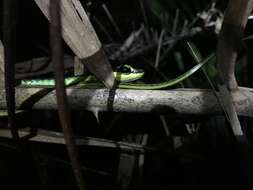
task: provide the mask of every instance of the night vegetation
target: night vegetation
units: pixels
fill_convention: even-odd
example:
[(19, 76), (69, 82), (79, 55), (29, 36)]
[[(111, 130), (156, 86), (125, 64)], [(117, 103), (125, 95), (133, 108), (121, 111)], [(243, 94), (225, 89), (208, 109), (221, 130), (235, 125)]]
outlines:
[[(252, 184), (251, 173), (253, 168), (251, 147), (253, 138), (252, 121), (252, 113), (246, 111), (252, 109), (251, 89), (253, 85), (252, 80), (252, 58), (251, 47), (252, 21), (249, 15), (242, 39), (232, 43), (231, 48), (236, 43), (236, 63), (235, 72), (238, 85), (243, 86), (247, 97), (242, 104), (234, 106), (227, 93), (240, 98), (243, 95), (233, 94), (236, 90), (231, 88), (229, 79), (219, 73), (221, 69), (216, 62), (221, 60), (220, 55), (231, 57), (220, 45), (217, 51), (217, 44), (221, 42), (222, 25), (228, 1), (222, 0), (186, 0), (182, 1), (166, 0), (89, 0), (80, 0), (101, 43), (104, 51), (114, 71), (130, 71), (123, 65), (129, 65), (137, 71), (145, 73), (143, 77), (130, 83), (135, 85), (154, 84), (174, 80), (173, 84), (161, 89), (155, 89), (157, 99), (149, 98), (154, 89), (112, 90), (104, 94), (93, 86), (84, 100), (80, 100), (80, 95), (71, 94), (68, 90), (71, 123), (81, 161), (81, 170), (88, 189), (119, 189), (123, 190), (158, 189), (208, 189), (233, 187), (244, 189)], [(16, 104), (20, 111), (15, 114), (15, 123), (22, 137), (32, 131), (32, 136), (20, 141), (13, 140), (10, 133), (10, 111), (6, 112), (5, 96), (1, 94), (0, 137), (0, 177), (3, 188), (14, 189), (18, 188), (35, 189), (63, 189), (70, 190), (78, 188), (66, 148), (54, 94), (52, 99), (52, 89), (42, 89), (41, 93), (37, 93), (36, 89), (30, 89), (35, 95), (28, 99), (29, 87), (19, 87), (22, 80), (54, 78), (54, 73), (50, 43), (49, 22), (35, 2), (31, 0), (16, 1), (15, 60)], [(75, 53), (66, 41), (62, 40), (65, 77), (71, 77), (78, 73), (89, 75), (94, 72), (81, 68), (77, 68)], [(180, 102), (173, 99), (170, 107), (163, 105), (167, 101), (160, 92), (174, 92)], [(214, 102), (202, 102), (201, 89), (209, 89), (205, 92)], [(184, 92), (199, 92), (196, 97), (189, 100), (183, 96)], [(4, 74), (2, 61), (0, 60), (1, 73), (0, 88), (4, 89), (3, 80)], [(213, 54), (217, 55), (202, 66), (204, 60)], [(129, 97), (128, 91), (143, 98)], [(2, 27), (0, 40), (4, 41), (4, 27)], [(1, 27), (5, 16), (1, 13)], [(1, 3), (0, 11), (4, 12), (3, 3)], [(27, 94), (16, 94), (27, 90)], [(232, 39), (236, 37), (231, 29)], [(99, 100), (96, 105), (92, 99)], [(193, 71), (197, 64), (199, 68)], [(94, 86), (103, 90), (101, 86)], [(82, 17), (79, 11), (78, 17)], [(42, 99), (42, 103), (36, 103)]]

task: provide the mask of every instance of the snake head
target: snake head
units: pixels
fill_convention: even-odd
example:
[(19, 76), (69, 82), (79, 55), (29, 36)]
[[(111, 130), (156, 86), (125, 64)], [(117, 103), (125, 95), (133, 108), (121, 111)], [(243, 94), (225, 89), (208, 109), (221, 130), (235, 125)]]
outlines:
[(143, 77), (144, 73), (145, 72), (141, 69), (136, 69), (129, 65), (122, 65), (116, 68), (116, 72), (114, 72), (114, 75), (116, 79), (117, 80), (121, 82), (128, 82), (135, 81)]

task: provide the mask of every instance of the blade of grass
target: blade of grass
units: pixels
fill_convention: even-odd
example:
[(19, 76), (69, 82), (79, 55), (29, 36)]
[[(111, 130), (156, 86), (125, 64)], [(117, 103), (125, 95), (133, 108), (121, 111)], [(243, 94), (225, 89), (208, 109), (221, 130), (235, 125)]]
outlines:
[[(213, 83), (210, 79), (204, 68), (203, 67), (201, 68), (206, 78), (214, 93), (224, 113), (226, 118), (231, 125), (232, 127), (233, 125), (233, 123), (230, 118), (226, 108), (226, 104), (224, 104), (223, 100), (221, 100), (217, 92)], [(190, 42), (187, 42), (187, 44), (188, 50), (196, 62), (199, 63), (202, 61), (202, 57), (200, 53), (194, 44)]]
[(117, 24), (109, 10), (105, 4), (102, 4), (102, 8), (103, 8), (105, 12), (113, 26), (114, 26), (115, 30), (121, 39), (123, 39), (122, 33), (121, 32)]
[(158, 68), (159, 67), (160, 57), (161, 50), (163, 41), (164, 33), (165, 35), (165, 31), (163, 28), (160, 34), (158, 45), (157, 51), (156, 54), (155, 64), (155, 68)]
[[(180, 52), (175, 52), (174, 55), (176, 61), (179, 69), (181, 72), (185, 71), (184, 62), (183, 64), (182, 56)], [(190, 80), (188, 79), (186, 79), (185, 82), (187, 87), (192, 87), (193, 86)]]
[(175, 18), (173, 23), (172, 32), (171, 31), (172, 35), (173, 36), (177, 35), (177, 30), (179, 18), (179, 9), (177, 9), (175, 14)]
[(144, 21), (145, 25), (148, 26), (149, 26), (148, 20), (144, 5), (143, 0), (139, 0), (140, 7)]

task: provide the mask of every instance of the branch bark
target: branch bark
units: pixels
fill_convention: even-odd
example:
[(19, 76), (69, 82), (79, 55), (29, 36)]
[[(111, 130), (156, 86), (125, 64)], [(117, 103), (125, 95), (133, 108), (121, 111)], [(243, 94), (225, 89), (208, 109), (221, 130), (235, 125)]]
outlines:
[[(131, 90), (117, 89), (114, 93), (106, 89), (91, 89), (67, 88), (66, 91), (68, 98), (70, 108), (76, 110), (103, 111), (126, 112), (149, 112), (168, 113), (175, 112), (179, 114), (193, 114), (197, 115), (214, 114), (222, 114), (222, 110), (213, 91), (209, 90), (194, 89), (154, 90)], [(28, 88), (16, 87), (16, 107), (22, 109), (57, 109), (56, 95), (54, 89), (32, 88)], [(252, 95), (253, 89), (244, 88), (240, 88), (240, 90), (232, 93), (233, 101), (238, 114), (242, 116), (253, 116), (253, 109), (252, 105), (253, 101)], [(6, 109), (6, 103), (4, 98), (5, 94), (4, 90), (0, 90), (0, 109)]]
[(225, 12), (224, 19), (221, 31), (219, 37), (217, 49), (217, 60), (219, 69), (219, 73), (221, 78), (226, 85), (230, 90), (236, 90), (238, 86), (235, 75), (235, 66), (237, 59), (237, 53), (239, 49), (243, 46), (241, 41), (247, 21), (249, 15), (252, 9), (253, 1), (251, 0), (230, 0), (228, 4), (227, 8)]
[(0, 89), (3, 89), (4, 87), (4, 70), (5, 72), (4, 65), (4, 47), (2, 42), (0, 39)]
[[(150, 152), (154, 151), (158, 151), (155, 147), (142, 145), (141, 144), (124, 142), (98, 138), (90, 137), (84, 137), (76, 136), (75, 139), (77, 145), (80, 146), (88, 146), (92, 147), (105, 148), (121, 150), (122, 152), (133, 153), (133, 154), (140, 153)], [(59, 132), (48, 131), (46, 130), (38, 129), (36, 136), (31, 137), (27, 140), (31, 141), (45, 143), (56, 144), (60, 144), (65, 145), (66, 143), (63, 137), (63, 134)], [(2, 138), (6, 138), (11, 139), (11, 137), (10, 130), (5, 128), (0, 128), (0, 137)], [(21, 129), (20, 131), (19, 129), (19, 134), (23, 137), (29, 136), (30, 132), (28, 129)]]

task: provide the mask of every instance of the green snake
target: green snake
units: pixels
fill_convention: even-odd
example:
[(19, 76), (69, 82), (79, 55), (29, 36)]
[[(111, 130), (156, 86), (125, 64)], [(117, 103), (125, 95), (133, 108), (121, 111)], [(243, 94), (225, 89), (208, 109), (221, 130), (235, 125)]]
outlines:
[[(214, 54), (210, 54), (207, 58), (184, 73), (173, 79), (163, 82), (160, 83), (144, 84), (129, 83), (129, 82), (137, 80), (141, 78), (144, 74), (145, 73), (141, 70), (137, 70), (128, 65), (123, 66), (129, 69), (129, 72), (126, 73), (114, 72), (115, 79), (120, 82), (117, 86), (117, 88), (125, 89), (148, 90), (154, 90), (163, 89), (177, 84), (181, 82), (193, 74), (197, 71), (205, 64), (214, 60), (215, 56)], [(96, 81), (95, 77), (90, 75), (90, 76), (69, 77), (65, 78), (65, 85), (68, 86), (76, 84), (81, 87), (99, 87), (97, 88), (103, 87), (103, 84)], [(21, 86), (28, 87), (54, 87), (55, 83), (54, 79), (33, 79), (29, 80), (22, 80), (21, 82)]]
[[(197, 71), (204, 65), (209, 62), (213, 61), (215, 59), (215, 55), (211, 54), (205, 59), (201, 62), (189, 70), (175, 78), (161, 83), (145, 84), (137, 84), (129, 83), (129, 82), (137, 80), (141, 78), (144, 74), (145, 73), (141, 70), (134, 69), (130, 66), (125, 64), (124, 68), (128, 68), (129, 72), (122, 73), (118, 72), (114, 72), (114, 77), (115, 75), (116, 80), (120, 81), (118, 88), (127, 89), (150, 90), (154, 90), (166, 88), (177, 84), (181, 82), (193, 74)], [(68, 86), (75, 84), (77, 84), (81, 86), (82, 87), (90, 87), (88, 86), (97, 87), (103, 87), (103, 84), (98, 82), (97, 81), (94, 76), (89, 75), (91, 76), (69, 77), (65, 78), (65, 85)], [(30, 80), (22, 80), (21, 82), (21, 86), (28, 87), (54, 87), (55, 83), (54, 79), (34, 79)], [(2, 116), (6, 116), (8, 115), (6, 111), (4, 110), (0, 110), (0, 117)], [(17, 110), (16, 114), (17, 113), (21, 113)]]
[[(135, 69), (133, 68), (129, 65), (123, 65), (121, 68), (122, 72), (114, 72), (113, 74), (117, 81), (124, 82), (131, 82), (139, 79), (143, 77), (144, 73), (143, 70)], [(65, 85), (67, 86), (71, 86), (69, 85), (80, 83), (80, 84), (84, 84), (88, 83), (90, 84), (94, 84), (98, 83), (97, 80), (94, 76), (90, 75), (86, 76), (70, 77), (65, 78)], [(28, 86), (47, 86), (51, 87), (55, 85), (55, 80), (53, 79), (33, 79), (31, 80), (21, 80), (21, 85)]]

